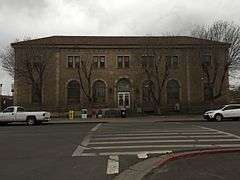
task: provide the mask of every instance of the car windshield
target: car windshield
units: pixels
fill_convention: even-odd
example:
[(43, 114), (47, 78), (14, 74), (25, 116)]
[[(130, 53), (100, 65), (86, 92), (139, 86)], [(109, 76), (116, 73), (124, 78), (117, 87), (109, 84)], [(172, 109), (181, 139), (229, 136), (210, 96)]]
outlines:
[(18, 107), (17, 110), (17, 112), (24, 112), (24, 108)]
[(227, 107), (229, 106), (226, 105), (222, 105), (224, 106), (221, 106), (217, 109), (222, 109), (222, 110)]

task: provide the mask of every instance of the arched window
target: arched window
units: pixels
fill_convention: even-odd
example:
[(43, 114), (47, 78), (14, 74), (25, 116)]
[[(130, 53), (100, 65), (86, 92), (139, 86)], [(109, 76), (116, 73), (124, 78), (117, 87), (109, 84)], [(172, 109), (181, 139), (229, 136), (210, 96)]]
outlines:
[(80, 87), (79, 83), (75, 80), (72, 80), (74, 81), (70, 81), (68, 84), (67, 89), (67, 102), (69, 105), (78, 104), (80, 103)]
[(131, 90), (131, 86), (129, 80), (125, 78), (123, 78), (119, 80), (117, 84), (117, 91), (120, 92), (130, 92)]
[(154, 91), (154, 85), (152, 81), (148, 80), (147, 80), (143, 82), (142, 89), (142, 100), (144, 105), (144, 103), (148, 103), (152, 102), (152, 100), (154, 93), (153, 95)]
[(93, 84), (93, 101), (96, 103), (102, 103), (106, 101), (106, 86), (104, 82), (99, 80), (97, 81)]
[(167, 103), (170, 105), (175, 105), (175, 104), (180, 102), (180, 86), (178, 82), (179, 81), (174, 80), (170, 80), (169, 82), (168, 80), (167, 87)]

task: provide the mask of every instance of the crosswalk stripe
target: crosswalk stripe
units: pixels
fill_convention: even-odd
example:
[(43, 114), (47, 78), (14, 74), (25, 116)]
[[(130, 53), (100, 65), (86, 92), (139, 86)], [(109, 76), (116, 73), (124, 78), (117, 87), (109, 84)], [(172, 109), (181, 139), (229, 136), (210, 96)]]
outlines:
[[(126, 151), (122, 152), (108, 152), (92, 153), (83, 153), (78, 156), (103, 156), (118, 155), (137, 155), (143, 153), (143, 152), (139, 151), (136, 152), (132, 151)], [(147, 150), (149, 151), (144, 151), (144, 154), (145, 153), (149, 155), (152, 154), (168, 154), (173, 152), (170, 150)]]
[(108, 160), (107, 167), (107, 172), (105, 173), (110, 174), (115, 174), (119, 173), (119, 157), (116, 155), (110, 155)]
[(220, 133), (232, 136), (236, 138), (240, 139), (240, 136), (239, 136), (226, 132), (214, 129), (205, 127), (203, 126), (195, 126), (198, 127), (204, 130), (215, 131), (219, 133)]
[[(199, 129), (195, 128), (197, 129), (190, 129), (192, 130), (186, 129), (178, 129), (162, 130), (158, 130), (160, 129), (154, 130), (134, 130), (136, 129), (132, 130), (124, 131), (125, 130), (121, 131), (117, 131), (120, 133), (159, 133), (163, 132), (161, 133), (167, 132), (165, 133), (172, 132), (191, 132), (195, 131), (208, 132), (214, 132), (214, 130), (209, 130), (205, 129), (203, 130), (202, 128), (202, 130), (198, 128)], [(114, 131), (112, 130), (99, 130), (98, 133), (110, 134), (116, 132), (114, 129)]]
[(214, 138), (212, 137), (216, 138), (229, 137), (233, 137), (229, 135), (209, 135), (211, 136), (207, 135), (190, 135), (190, 136), (188, 135), (184, 136), (180, 135), (178, 136), (151, 136), (137, 137), (133, 136), (135, 137), (110, 137), (96, 138), (92, 138), (91, 141), (108, 140), (117, 140), (134, 139), (160, 139), (177, 138)]
[(240, 139), (183, 139), (179, 140), (147, 140), (141, 141), (143, 140), (133, 141), (115, 141), (99, 142), (90, 142), (89, 144), (93, 145), (110, 144), (126, 144), (130, 143), (129, 144), (148, 143), (170, 143), (187, 142), (222, 142), (233, 141), (237, 142), (235, 141), (240, 141)]
[(109, 134), (95, 134), (94, 137), (102, 137), (117, 136), (144, 136), (148, 135), (146, 136), (151, 135), (181, 135), (188, 134), (186, 135), (191, 134), (198, 134), (213, 135), (223, 134), (224, 133), (216, 132), (205, 132), (207, 131), (202, 132), (196, 131), (198, 132), (183, 132), (167, 133), (125, 133)]
[(101, 123), (98, 124), (89, 131), (93, 132), (97, 131), (97, 129), (103, 124)]
[(73, 157), (76, 156), (80, 156), (82, 153), (86, 148), (82, 146), (78, 145), (78, 146), (75, 150), (72, 155)]
[(105, 146), (91, 147), (96, 150), (113, 149), (129, 149), (146, 148), (200, 148), (217, 147), (240, 147), (240, 144), (185, 144), (177, 145), (171, 144), (173, 145), (143, 145), (127, 146)]

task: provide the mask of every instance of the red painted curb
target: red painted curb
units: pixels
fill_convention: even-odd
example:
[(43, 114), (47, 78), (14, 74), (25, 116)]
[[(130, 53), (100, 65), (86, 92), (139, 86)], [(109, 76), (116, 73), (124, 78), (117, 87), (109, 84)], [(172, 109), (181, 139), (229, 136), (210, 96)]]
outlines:
[(216, 148), (214, 149), (210, 149), (200, 150), (188, 152), (178, 153), (168, 155), (164, 155), (167, 157), (165, 157), (156, 163), (155, 164), (153, 168), (158, 168), (164, 165), (170, 161), (174, 161), (175, 160), (184, 158), (193, 157), (199, 155), (212, 154), (225, 153), (229, 153), (240, 152), (240, 148), (236, 148), (230, 149), (231, 148), (224, 149), (220, 148)]

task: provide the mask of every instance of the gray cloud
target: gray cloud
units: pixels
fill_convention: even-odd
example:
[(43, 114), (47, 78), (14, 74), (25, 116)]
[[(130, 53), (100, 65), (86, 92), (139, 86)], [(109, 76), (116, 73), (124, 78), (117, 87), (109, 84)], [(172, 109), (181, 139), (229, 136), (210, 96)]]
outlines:
[[(160, 35), (168, 33), (174, 33), (180, 35), (188, 35), (190, 28), (196, 24), (206, 24), (211, 23), (215, 20), (221, 19), (240, 23), (240, 13), (239, 15), (240, 4), (240, 0), (216, 0), (212, 1), (208, 0), (203, 0), (199, 1), (193, 0), (130, 0), (45, 0), (1, 0), (0, 7), (0, 47), (7, 45), (7, 43), (14, 41), (16, 38), (21, 39), (25, 37), (40, 37), (52, 35), (145, 35), (149, 34), (154, 35)], [(7, 78), (0, 73), (0, 80)]]
[(20, 12), (25, 11), (23, 12), (34, 11), (39, 12), (44, 9), (48, 6), (48, 2), (45, 0), (12, 0), (1, 0), (0, 9), (2, 11), (14, 12), (16, 13), (20, 11)]

